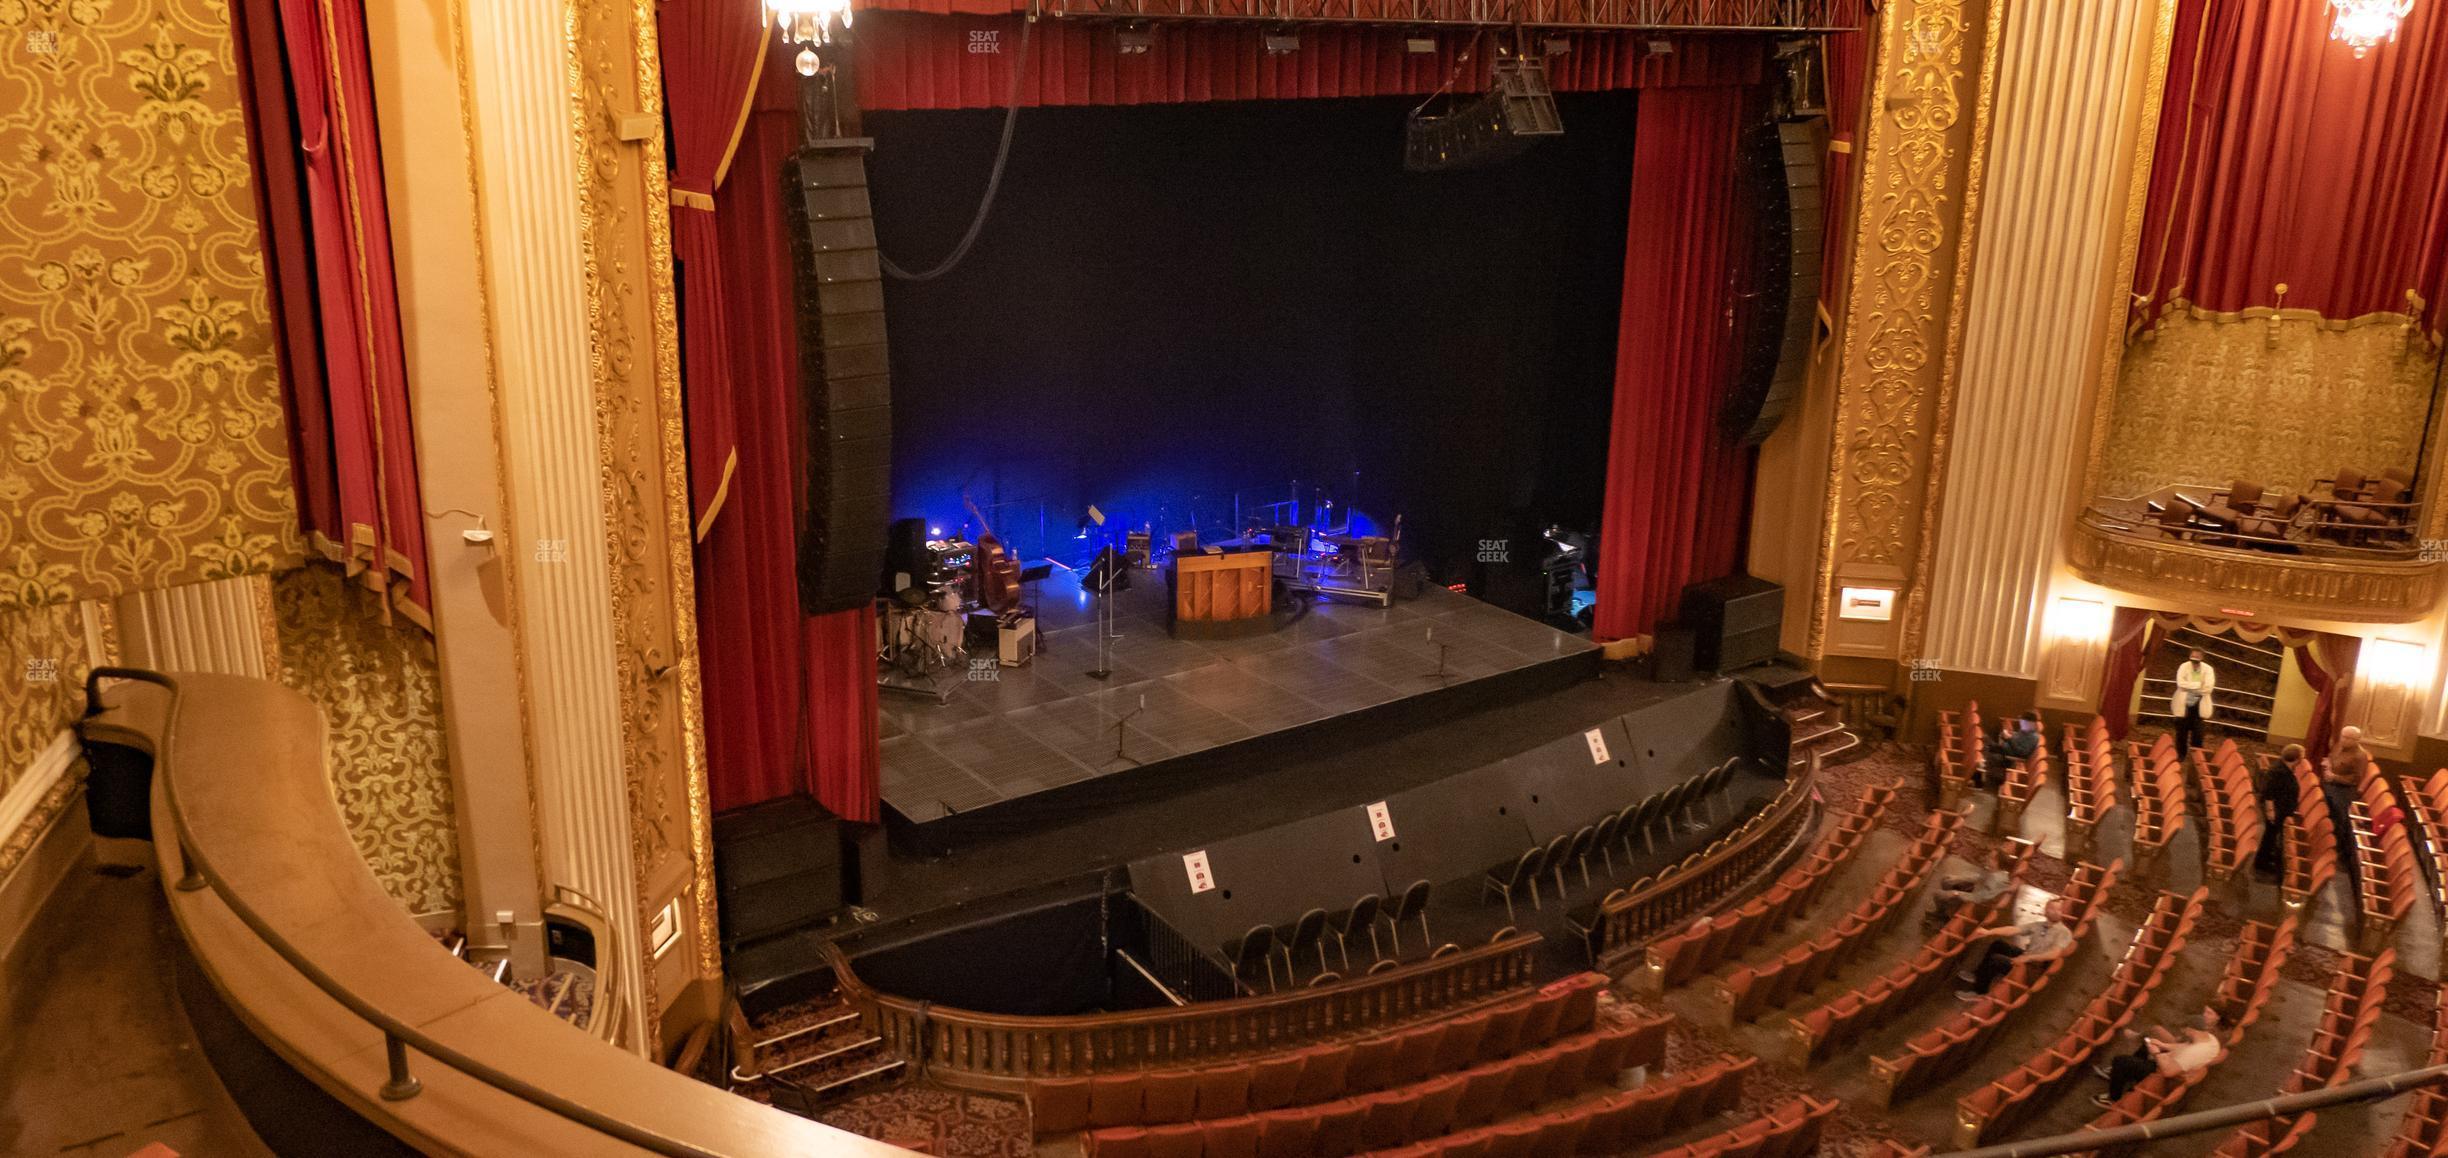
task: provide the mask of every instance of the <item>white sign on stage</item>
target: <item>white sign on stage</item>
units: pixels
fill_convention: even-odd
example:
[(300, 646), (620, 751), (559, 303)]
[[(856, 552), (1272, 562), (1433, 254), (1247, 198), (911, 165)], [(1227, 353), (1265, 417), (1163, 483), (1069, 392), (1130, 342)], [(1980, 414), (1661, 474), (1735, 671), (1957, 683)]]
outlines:
[(1589, 748), (1593, 764), (1604, 764), (1611, 759), (1602, 728), (1591, 728), (1584, 735)]
[(1216, 888), (1207, 852), (1200, 850), (1182, 856), (1191, 891), (1194, 895)]
[(1382, 842), (1393, 839), (1396, 834), (1387, 803), (1380, 801), (1366, 806), (1366, 810), (1375, 840)]

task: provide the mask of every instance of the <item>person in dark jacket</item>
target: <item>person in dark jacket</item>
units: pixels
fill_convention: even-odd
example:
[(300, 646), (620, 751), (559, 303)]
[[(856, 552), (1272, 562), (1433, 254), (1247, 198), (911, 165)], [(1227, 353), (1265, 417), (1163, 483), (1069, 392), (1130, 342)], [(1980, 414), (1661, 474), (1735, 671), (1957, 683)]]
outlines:
[(2010, 766), (2017, 761), (2030, 759), (2037, 751), (2042, 737), (2040, 716), (2035, 710), (2001, 726), (1999, 734), (1988, 746), (1985, 762), (1985, 777), (1980, 787), (1988, 787), (2002, 782)]
[(2264, 756), (2264, 766), (2255, 787), (2265, 825), (2260, 846), (2255, 858), (2255, 867), (2258, 872), (2274, 876), (2282, 872), (2286, 823), (2299, 808), (2299, 785), (2293, 769), (2304, 759), (2305, 750), (2301, 744), (2289, 744), (2275, 756)]

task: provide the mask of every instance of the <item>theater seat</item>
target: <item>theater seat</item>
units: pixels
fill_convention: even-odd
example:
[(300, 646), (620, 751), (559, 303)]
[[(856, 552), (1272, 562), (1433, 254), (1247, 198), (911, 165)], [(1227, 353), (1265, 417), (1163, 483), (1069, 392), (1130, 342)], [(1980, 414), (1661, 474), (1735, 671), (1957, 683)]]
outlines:
[(1091, 1132), (1085, 1136), (1084, 1152), (1087, 1158), (1154, 1158), (1147, 1129), (1139, 1127), (1114, 1127)]
[(1480, 1060), (1480, 1051), (1490, 1023), (1490, 1011), (1481, 1010), (1445, 1023), (1431, 1072), (1442, 1073), (1462, 1069)]
[(1278, 1109), (1291, 1103), (1300, 1083), (1304, 1060), (1299, 1054), (1260, 1058), (1253, 1063), (1249, 1094), (1251, 1109), (1261, 1111)]
[(1087, 1128), (1090, 1120), (1090, 1078), (1068, 1079), (1047, 1079), (1030, 1082), (1026, 1100), (1032, 1117), (1032, 1132), (1039, 1138), (1076, 1132)]
[(1187, 1121), (1197, 1117), (1196, 1111), (1199, 1083), (1199, 1072), (1190, 1070), (1153, 1071), (1145, 1075), (1142, 1085), (1141, 1122), (1148, 1125), (1161, 1125)]
[(1197, 1086), (1196, 1118), (1209, 1119), (1234, 1116), (1248, 1111), (1248, 1089), (1252, 1069), (1246, 1062), (1195, 1070)]
[(1090, 1092), (1089, 1125), (1093, 1128), (1141, 1124), (1144, 1076), (1136, 1072), (1099, 1076), (1091, 1079)]
[(1246, 1115), (1241, 1117), (1201, 1123), (1201, 1136), (1205, 1158), (1257, 1158), (1261, 1131), (1261, 1121), (1256, 1115)]
[(1259, 1117), (1260, 1127), (1258, 1151), (1260, 1158), (1309, 1158), (1316, 1152), (1320, 1115), (1316, 1107), (1299, 1107), (1265, 1113)]
[(1315, 1145), (1317, 1158), (1338, 1158), (1355, 1153), (1360, 1149), (1361, 1126), (1367, 1114), (1367, 1107), (1358, 1100), (1346, 1098), (1317, 1108), (1318, 1126)]
[(1347, 1087), (1347, 1076), (1353, 1050), (1350, 1045), (1335, 1044), (1313, 1046), (1297, 1052), (1302, 1065), (1292, 1104), (1308, 1105), (1331, 1100), (1352, 1092)]
[(1422, 1084), (1417, 1091), (1411, 1127), (1414, 1136), (1430, 1136), (1444, 1134), (1453, 1129), (1461, 1097), (1467, 1086), (1466, 1079), (1456, 1075), (1444, 1075)]
[(1399, 1045), (1394, 1037), (1381, 1037), (1360, 1041), (1352, 1046), (1345, 1074), (1345, 1083), (1349, 1093), (1362, 1093), (1381, 1089), (1391, 1084)]
[(1523, 1025), (1530, 1012), (1528, 1001), (1515, 1001), (1490, 1011), (1488, 1024), (1479, 1049), (1480, 1060), (1491, 1060), (1502, 1057), (1514, 1051), (1522, 1040)]
[(1366, 1109), (1361, 1128), (1361, 1144), (1371, 1150), (1389, 1148), (1407, 1143), (1413, 1136), (1411, 1124), (1415, 1108), (1415, 1102), (1404, 1093), (1385, 1091), (1360, 1099)]

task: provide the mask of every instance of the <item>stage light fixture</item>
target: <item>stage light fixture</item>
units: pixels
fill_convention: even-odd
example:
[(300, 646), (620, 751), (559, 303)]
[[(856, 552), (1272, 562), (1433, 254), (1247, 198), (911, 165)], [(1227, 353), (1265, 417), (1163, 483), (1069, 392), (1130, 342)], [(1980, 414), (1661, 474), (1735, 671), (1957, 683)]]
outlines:
[(1436, 41), (1430, 37), (1414, 37), (1405, 39), (1406, 50), (1409, 54), (1418, 55), (1433, 55), (1437, 50)]
[(1651, 57), (1670, 55), (1676, 51), (1674, 41), (1663, 39), (1651, 39), (1646, 42), (1647, 55)]
[(1572, 43), (1569, 38), (1561, 37), (1549, 37), (1544, 40), (1544, 54), (1551, 57), (1566, 55), (1571, 51)]
[(1300, 49), (1300, 38), (1296, 32), (1285, 32), (1270, 32), (1263, 35), (1263, 43), (1266, 54), (1272, 56), (1290, 55)]
[(1121, 55), (1146, 55), (1152, 51), (1153, 36), (1151, 30), (1144, 26), (1128, 26), (1117, 31), (1116, 36), (1117, 49)]

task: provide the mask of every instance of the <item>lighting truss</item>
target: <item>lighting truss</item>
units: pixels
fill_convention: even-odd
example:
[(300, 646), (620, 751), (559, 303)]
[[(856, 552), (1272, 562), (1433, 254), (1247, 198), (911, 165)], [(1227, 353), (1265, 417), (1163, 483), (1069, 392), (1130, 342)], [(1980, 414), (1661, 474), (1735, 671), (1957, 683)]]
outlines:
[(1522, 26), (1550, 29), (1788, 33), (1849, 31), (1858, 26), (1850, 13), (1859, 6), (1838, 0), (1033, 0), (1032, 15), (1058, 18), (1245, 21), (1272, 24), (1312, 24), (1487, 27)]

